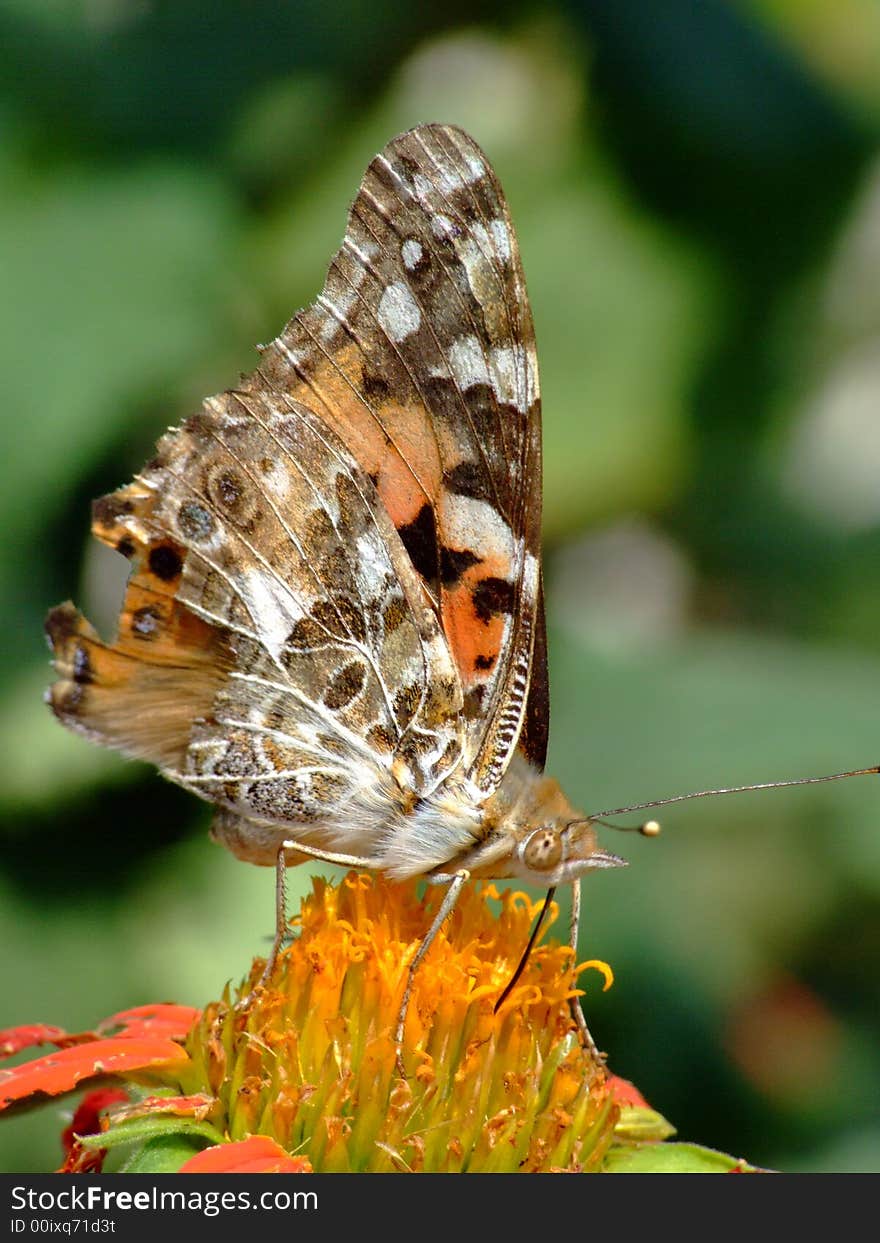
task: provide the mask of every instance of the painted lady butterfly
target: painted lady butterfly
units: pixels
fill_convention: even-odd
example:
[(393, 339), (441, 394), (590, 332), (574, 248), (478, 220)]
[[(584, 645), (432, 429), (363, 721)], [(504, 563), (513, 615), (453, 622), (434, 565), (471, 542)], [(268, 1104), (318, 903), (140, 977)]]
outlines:
[(280, 866), (313, 858), (379, 870), (394, 878), (424, 877), (450, 885), (433, 934), (468, 877), (515, 877), (549, 887), (624, 861), (598, 847), (594, 827), (543, 773), (548, 733), (547, 663), (540, 562), (541, 486), (540, 398), (532, 319), (515, 235), (501, 186), (479, 147), (458, 128), (427, 124), (394, 139), (367, 169), (321, 295), (263, 349), (259, 367), (160, 440), (156, 455), (131, 484), (94, 503), (93, 531), (133, 562), (115, 642), (108, 644), (69, 602), (51, 611), (46, 624), (58, 678), (47, 696), (62, 723), (104, 745), (155, 763), (165, 776), (218, 806), (212, 834), (243, 860)]

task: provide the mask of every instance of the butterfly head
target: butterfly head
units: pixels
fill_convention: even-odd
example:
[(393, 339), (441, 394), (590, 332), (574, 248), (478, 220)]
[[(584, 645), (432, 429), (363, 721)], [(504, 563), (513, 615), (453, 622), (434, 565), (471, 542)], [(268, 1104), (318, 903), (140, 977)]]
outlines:
[(521, 835), (516, 842), (512, 861), (516, 874), (534, 885), (553, 886), (574, 880), (584, 873), (595, 869), (626, 866), (627, 860), (600, 847), (591, 821), (586, 818), (562, 822), (549, 822), (530, 829)]
[[(517, 753), (507, 771), (499, 791), (479, 808), (469, 808), (481, 823), (480, 843), (456, 857), (456, 869), (465, 868), (471, 875), (494, 879), (515, 878), (544, 888), (573, 881), (588, 871), (625, 866), (628, 861), (600, 847), (594, 820), (584, 816), (572, 806), (557, 781), (539, 772)], [(444, 806), (443, 824), (448, 825), (459, 809), (455, 804)], [(447, 865), (442, 870), (444, 875), (454, 870)]]

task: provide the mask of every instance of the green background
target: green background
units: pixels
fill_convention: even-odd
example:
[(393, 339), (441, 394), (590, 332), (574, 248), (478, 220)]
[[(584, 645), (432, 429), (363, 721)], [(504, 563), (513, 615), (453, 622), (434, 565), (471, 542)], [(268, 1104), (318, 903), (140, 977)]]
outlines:
[[(545, 530), (553, 715), (550, 768), (586, 812), (718, 785), (821, 774), (880, 761), (880, 8), (871, 0), (685, 0), (499, 4), (293, 3), (7, 0), (0, 13), (0, 364), (3, 432), (0, 563), (4, 655), (0, 685), (0, 1026), (42, 1021), (80, 1030), (120, 1008), (163, 999), (201, 1005), (242, 975), (272, 928), (272, 875), (239, 863), (207, 840), (208, 810), (150, 773), (65, 733), (40, 702), (50, 673), (40, 627), (48, 607), (70, 596), (111, 630), (118, 579), (88, 540), (89, 500), (127, 481), (149, 455), (156, 436), (255, 363), (252, 343), (268, 339), (317, 292), (365, 164), (393, 134), (425, 119), (463, 124), (492, 158), (510, 199), (533, 303), (542, 369), (545, 427)], [(582, 954), (612, 963), (618, 980), (606, 995), (588, 978), (590, 1022), (610, 1059), (687, 1138), (787, 1170), (880, 1170), (880, 785), (867, 779), (669, 807), (659, 841), (603, 835), (633, 866), (588, 882)], [(61, 1104), (0, 1123), (0, 1170), (41, 1170), (58, 1164)]]

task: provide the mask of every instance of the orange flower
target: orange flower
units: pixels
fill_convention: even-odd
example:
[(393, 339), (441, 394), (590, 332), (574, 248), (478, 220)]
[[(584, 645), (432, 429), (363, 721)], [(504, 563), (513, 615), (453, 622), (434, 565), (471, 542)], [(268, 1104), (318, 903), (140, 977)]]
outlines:
[[(30, 1026), (0, 1034), (0, 1052), (13, 1053), (28, 1044), (52, 1043), (56, 1051), (0, 1073), (0, 1109), (40, 1094), (55, 1095), (111, 1078), (127, 1092), (87, 1096), (67, 1134), (66, 1172), (100, 1169), (104, 1154), (128, 1150), (126, 1169), (148, 1172), (464, 1171), (586, 1171), (625, 1167), (633, 1150), (644, 1168), (644, 1148), (671, 1149), (682, 1146), (657, 1144), (672, 1131), (631, 1086), (612, 1076), (582, 1046), (569, 1008), (579, 977), (568, 946), (549, 940), (537, 944), (516, 987), (495, 1013), (494, 1007), (520, 956), (538, 907), (520, 892), (499, 893), (492, 884), (468, 887), (416, 974), (401, 1053), (406, 1075), (399, 1074), (393, 1035), (408, 967), (439, 898), (432, 888), (421, 901), (415, 887), (352, 873), (336, 887), (316, 879), (294, 923), (299, 935), (279, 957), (269, 981), (257, 987), (264, 964), (258, 959), (241, 988), (199, 1011), (180, 1006), (146, 1006), (114, 1016), (95, 1031), (71, 1036), (57, 1028)], [(607, 987), (611, 969), (592, 962), (605, 976)]]

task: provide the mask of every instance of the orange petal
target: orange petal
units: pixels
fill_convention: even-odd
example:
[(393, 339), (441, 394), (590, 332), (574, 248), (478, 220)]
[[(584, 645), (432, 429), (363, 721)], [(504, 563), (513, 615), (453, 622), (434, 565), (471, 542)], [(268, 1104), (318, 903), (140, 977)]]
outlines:
[(614, 980), (614, 975), (610, 965), (602, 960), (589, 960), (577, 965), (576, 975), (580, 975), (584, 971), (590, 969), (596, 970), (604, 976), (603, 993), (612, 987)]
[(55, 1095), (72, 1090), (84, 1079), (101, 1075), (111, 1075), (184, 1063), (188, 1060), (186, 1052), (179, 1045), (168, 1039), (152, 1038), (134, 1039), (116, 1037), (65, 1048), (10, 1069), (0, 1071), (0, 1110), (12, 1103), (38, 1093)]
[(636, 1087), (629, 1081), (615, 1075), (610, 1075), (607, 1080), (607, 1085), (613, 1098), (618, 1104), (650, 1109), (648, 1103)]
[(140, 1006), (117, 1013), (101, 1023), (98, 1030), (103, 1034), (111, 1030), (117, 1038), (164, 1037), (174, 1040), (183, 1040), (200, 1015), (200, 1009), (167, 1003)]
[(47, 1043), (57, 1044), (62, 1043), (70, 1039), (67, 1033), (61, 1028), (43, 1024), (32, 1024), (8, 1029), (0, 1030), (0, 1057), (8, 1057), (18, 1052), (22, 1049)]
[(313, 1168), (306, 1157), (292, 1157), (271, 1138), (264, 1136), (252, 1136), (246, 1140), (212, 1146), (203, 1150), (185, 1162), (180, 1168), (179, 1173), (239, 1173), (246, 1174), (269, 1173), (311, 1173)]

